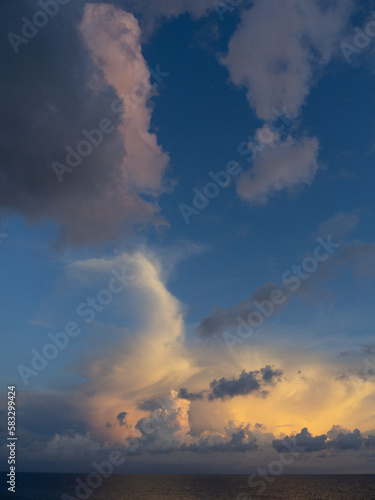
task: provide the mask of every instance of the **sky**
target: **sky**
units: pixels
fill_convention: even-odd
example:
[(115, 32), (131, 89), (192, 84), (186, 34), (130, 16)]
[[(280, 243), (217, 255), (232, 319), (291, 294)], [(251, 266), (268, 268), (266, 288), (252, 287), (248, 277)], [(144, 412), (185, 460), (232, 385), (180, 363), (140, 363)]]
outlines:
[[(375, 398), (374, 287), (375, 265), (374, 215), (375, 91), (375, 7), (372, 1), (332, 0), (151, 0), (113, 0), (106, 3), (82, 0), (24, 0), (2, 3), (1, 28), (0, 246), (2, 295), (1, 332), (1, 401), (6, 408), (7, 386), (16, 386), (18, 470), (38, 472), (86, 472), (118, 450), (124, 459), (115, 472), (195, 472), (252, 474), (288, 454), (287, 473), (373, 473), (375, 460)], [(5, 443), (0, 450), (2, 469), (7, 468)], [(2, 412), (2, 435), (6, 435), (5, 408)]]

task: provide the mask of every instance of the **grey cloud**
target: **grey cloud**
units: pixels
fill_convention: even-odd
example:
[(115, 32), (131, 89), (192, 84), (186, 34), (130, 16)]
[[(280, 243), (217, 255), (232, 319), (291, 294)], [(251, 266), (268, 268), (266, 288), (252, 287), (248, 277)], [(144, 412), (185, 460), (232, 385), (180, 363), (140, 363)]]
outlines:
[(240, 198), (249, 202), (262, 205), (267, 203), (270, 197), (279, 191), (286, 190), (290, 191), (304, 185), (310, 185), (314, 178), (319, 167), (317, 159), (319, 147), (318, 139), (307, 137), (297, 140), (290, 136), (285, 140), (278, 140), (260, 153), (254, 161), (253, 167), (242, 174), (238, 181), (237, 188), (237, 192)]
[[(375, 436), (370, 435), (365, 438), (357, 428), (352, 431), (345, 429), (338, 425), (334, 425), (325, 435), (314, 436), (309, 432), (307, 428), (303, 428), (300, 433), (286, 437), (282, 440), (278, 439), (272, 441), (272, 447), (279, 452), (283, 452), (294, 449), (298, 451), (311, 452), (326, 450), (353, 450), (375, 446)], [(323, 458), (324, 455), (319, 456)]]
[(239, 395), (245, 395), (253, 393), (263, 396), (268, 394), (264, 387), (280, 381), (283, 372), (280, 370), (275, 370), (269, 365), (259, 370), (247, 372), (243, 370), (238, 379), (233, 378), (231, 379), (222, 378), (219, 380), (213, 380), (210, 384), (211, 393), (208, 395), (209, 400), (232, 398)]
[(319, 236), (323, 238), (330, 236), (334, 241), (338, 241), (347, 236), (351, 232), (355, 229), (359, 222), (359, 210), (349, 212), (345, 212), (341, 211), (337, 213), (331, 218), (325, 221), (320, 225), (318, 230), (315, 235), (317, 237)]
[(185, 399), (191, 401), (198, 400), (202, 400), (203, 398), (203, 392), (197, 392), (191, 393), (185, 388), (180, 388), (178, 393), (178, 397), (182, 399)]
[(343, 244), (342, 252), (337, 257), (337, 262), (342, 266), (346, 266), (351, 265), (356, 276), (374, 276), (375, 268), (375, 243), (366, 243), (354, 240)]
[(120, 412), (116, 417), (119, 422), (120, 426), (122, 426), (126, 425), (126, 417), (128, 413), (124, 411), (125, 412)]
[(343, 351), (338, 354), (341, 356), (358, 356), (375, 355), (375, 344), (364, 344), (357, 350), (355, 350)]
[(215, 451), (218, 452), (239, 452), (254, 451), (259, 448), (257, 437), (250, 428), (250, 424), (244, 425), (245, 424), (237, 425), (233, 422), (229, 422), (228, 426), (225, 429), (225, 436), (211, 435), (204, 437), (198, 438), (196, 442), (189, 444), (184, 444), (180, 447), (182, 451), (190, 451), (196, 453), (203, 453)]
[(354, 3), (350, 0), (319, 2), (312, 0), (255, 0), (251, 8), (244, 11), (239, 25), (230, 41), (228, 53), (221, 61), (228, 68), (232, 81), (239, 86), (246, 86), (249, 103), (254, 107), (259, 117), (265, 120), (273, 119), (273, 108), (283, 109), (285, 105), (290, 113), (297, 116), (305, 100), (316, 77), (329, 62), (335, 54), (339, 53), (338, 42), (348, 22)]
[[(209, 338), (215, 335), (220, 335), (228, 328), (238, 327), (239, 323), (238, 317), (246, 322), (250, 313), (259, 310), (254, 306), (270, 298), (272, 291), (276, 289), (280, 290), (287, 299), (291, 293), (289, 288), (283, 285), (279, 286), (271, 282), (267, 282), (262, 286), (258, 287), (251, 295), (248, 301), (241, 301), (234, 306), (229, 308), (215, 307), (209, 316), (201, 320), (196, 330), (200, 337), (205, 338)], [(274, 305), (274, 312), (283, 309), (287, 303), (286, 299), (283, 304), (278, 305)]]
[(317, 436), (313, 437), (307, 428), (303, 428), (300, 433), (296, 434), (295, 436), (287, 437), (282, 440), (277, 439), (272, 441), (272, 446), (279, 452), (284, 452), (289, 449), (293, 449), (293, 441), (296, 447), (302, 448), (306, 452), (310, 452), (317, 451), (321, 450), (325, 448), (325, 444), (327, 437), (326, 435)]
[[(113, 88), (105, 84), (102, 74), (92, 62), (78, 30), (78, 25), (82, 18), (83, 1), (77, 0), (65, 6), (60, 6), (60, 12), (25, 45), (21, 46), (17, 55), (6, 39), (2, 45), (1, 67), (3, 76), (0, 100), (3, 125), (0, 140), (0, 210), (4, 213), (17, 213), (32, 223), (48, 220), (55, 222), (59, 230), (59, 244), (73, 243), (79, 245), (117, 239), (125, 232), (132, 233), (134, 225), (144, 227), (150, 224), (157, 226), (165, 222), (160, 218), (156, 192), (150, 193), (135, 188), (131, 183), (121, 186), (119, 182), (123, 163), (126, 154), (119, 128), (123, 118), (120, 113), (114, 113), (110, 106), (118, 97)], [(73, 172), (64, 175), (64, 181), (59, 183), (51, 166), (52, 161), (65, 163), (66, 145), (75, 148), (83, 138), (82, 129), (97, 129), (100, 121), (105, 118), (112, 120), (115, 130), (104, 137), (104, 141), (91, 152)], [(14, 32), (21, 33), (22, 23), (21, 14), (30, 20), (39, 7), (37, 0), (21, 0), (16, 3), (9, 3), (4, 7), (0, 22), (2, 33)]]
[(351, 449), (357, 449), (361, 447), (363, 443), (363, 438), (359, 430), (355, 429), (354, 431), (346, 434), (340, 434), (335, 442), (335, 446), (340, 449), (344, 450)]
[[(202, 319), (196, 329), (198, 335), (202, 338), (209, 338), (215, 335), (221, 335), (227, 329), (240, 328), (239, 318), (249, 325), (248, 317), (254, 311), (258, 311), (260, 303), (269, 300), (273, 290), (280, 290), (285, 299), (280, 305), (274, 304), (273, 312), (270, 316), (287, 306), (289, 297), (295, 294), (316, 302), (324, 296), (326, 300), (332, 297), (329, 289), (325, 289), (324, 284), (334, 278), (347, 269), (351, 270), (356, 277), (366, 278), (373, 277), (375, 273), (375, 243), (367, 243), (354, 240), (342, 242), (339, 248), (332, 254), (326, 262), (320, 262), (316, 270), (305, 280), (301, 279), (297, 290), (293, 292), (283, 281), (279, 286), (272, 282), (268, 282), (258, 288), (253, 292), (248, 301), (240, 301), (235, 306), (226, 308), (216, 306), (206, 318)], [(354, 229), (358, 223), (358, 211), (348, 212), (340, 212), (321, 224), (318, 232), (313, 233), (315, 238), (320, 230), (324, 238), (331, 229), (339, 239)], [(372, 353), (371, 346), (368, 346), (367, 355)], [(339, 242), (332, 237), (330, 238), (335, 243)], [(260, 310), (265, 320), (267, 316)], [(310, 253), (303, 257), (312, 256)]]
[[(229, 43), (227, 54), (221, 58), (221, 63), (228, 68), (231, 80), (235, 85), (247, 88), (247, 99), (259, 118), (267, 122), (274, 118), (275, 110), (286, 109), (291, 116), (298, 116), (316, 78), (320, 77), (323, 69), (338, 52), (338, 42), (347, 24), (354, 5), (353, 0), (343, 0), (339, 3), (331, 1), (324, 3), (313, 0), (253, 0), (251, 8), (243, 11), (240, 22)], [(278, 191), (295, 189), (301, 186), (311, 184), (319, 167), (317, 159), (319, 147), (318, 139), (305, 136), (301, 138), (290, 135), (285, 139), (275, 135), (273, 142), (256, 157), (252, 169), (242, 173), (237, 185), (237, 192), (240, 198), (252, 203), (266, 204), (269, 198)]]
[(345, 429), (338, 425), (334, 425), (327, 433), (327, 437), (331, 440), (327, 444), (328, 447), (332, 447), (336, 449), (343, 450), (349, 450), (358, 449), (364, 447), (370, 447), (375, 445), (375, 436), (369, 434), (367, 437), (363, 436), (359, 429), (355, 429), (352, 431)]
[(150, 400), (145, 400), (147, 401), (137, 403), (137, 408), (141, 410), (148, 411), (153, 411), (157, 409), (161, 408), (161, 401), (158, 399), (148, 399)]

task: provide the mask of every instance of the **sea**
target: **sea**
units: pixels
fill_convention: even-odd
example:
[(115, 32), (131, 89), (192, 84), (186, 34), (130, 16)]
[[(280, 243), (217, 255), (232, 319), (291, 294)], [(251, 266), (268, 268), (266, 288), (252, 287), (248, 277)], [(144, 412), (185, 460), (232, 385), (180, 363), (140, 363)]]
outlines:
[(114, 474), (106, 478), (96, 476), (91, 478), (86, 474), (66, 474), (16, 473), (16, 493), (8, 492), (6, 486), (6, 475), (1, 473), (0, 498), (11, 498), (19, 500), (173, 500), (248, 500), (252, 499), (267, 500), (375, 500), (375, 475), (285, 475), (274, 477), (274, 481), (263, 487), (250, 488), (247, 482), (248, 476), (240, 475), (187, 475), (177, 474), (173, 475), (157, 474)]

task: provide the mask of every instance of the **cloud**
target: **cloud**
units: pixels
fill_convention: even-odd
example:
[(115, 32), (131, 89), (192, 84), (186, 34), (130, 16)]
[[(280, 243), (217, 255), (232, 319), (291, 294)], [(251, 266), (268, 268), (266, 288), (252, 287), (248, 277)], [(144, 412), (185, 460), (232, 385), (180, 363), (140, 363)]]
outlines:
[(316, 138), (310, 138), (306, 137), (301, 140), (297, 140), (289, 136), (285, 141), (279, 140), (265, 149), (257, 157), (254, 162), (253, 167), (242, 175), (239, 179), (237, 186), (237, 192), (241, 199), (258, 204), (266, 204), (269, 198), (277, 192), (286, 189), (290, 189), (303, 184), (310, 185), (319, 167), (317, 159), (319, 144)]
[(364, 344), (357, 350), (344, 351), (340, 352), (340, 356), (362, 356), (375, 355), (375, 344)]
[(278, 452), (282, 452), (288, 449), (293, 449), (293, 442), (295, 442), (295, 446), (302, 448), (301, 452), (302, 451), (310, 452), (317, 451), (324, 449), (327, 436), (323, 435), (313, 437), (306, 427), (302, 431), (294, 436), (287, 437), (282, 440), (273, 440), (272, 445)]
[(364, 442), (364, 439), (360, 432), (357, 428), (352, 432), (337, 425), (334, 425), (330, 431), (328, 431), (327, 436), (331, 441), (331, 446), (343, 450), (352, 449), (356, 449), (361, 448)]
[(178, 392), (178, 397), (181, 399), (185, 399), (190, 401), (201, 400), (203, 399), (203, 393), (201, 392), (194, 392), (192, 393), (188, 392), (186, 388), (180, 388)]
[[(265, 321), (279, 311), (286, 307), (291, 296), (295, 294), (315, 301), (323, 296), (328, 297), (330, 292), (324, 288), (324, 284), (344, 271), (351, 270), (354, 276), (364, 278), (371, 278), (375, 272), (375, 243), (366, 243), (353, 240), (340, 243), (340, 247), (336, 249), (326, 262), (320, 262), (316, 270), (305, 280), (301, 279), (299, 288), (293, 291), (286, 281), (281, 276), (279, 285), (272, 282), (267, 282), (258, 288), (250, 295), (249, 299), (240, 301), (234, 306), (225, 308), (217, 306), (212, 309), (209, 315), (201, 320), (196, 328), (198, 335), (204, 339), (223, 334), (227, 330), (235, 328), (240, 338), (242, 334), (248, 335), (253, 320), (249, 321), (249, 315), (254, 312), (258, 315), (260, 311)], [(359, 211), (352, 212), (340, 212), (320, 224), (319, 229), (312, 235), (314, 239), (318, 236), (324, 240), (329, 236), (335, 245), (359, 224)], [(280, 303), (273, 302), (271, 310), (269, 306), (271, 295), (274, 290), (278, 290), (282, 294)], [(303, 257), (312, 257), (314, 253), (308, 253)], [(290, 271), (290, 275), (296, 275), (295, 271)], [(367, 354), (371, 354), (371, 350), (368, 350)]]
[(91, 457), (96, 457), (101, 448), (100, 444), (94, 441), (89, 432), (84, 435), (78, 434), (71, 436), (56, 434), (54, 438), (47, 443), (44, 452), (46, 456), (52, 459), (65, 460), (72, 460), (76, 461), (81, 460), (86, 460)]
[(187, 13), (191, 14), (193, 18), (198, 19), (208, 14), (208, 12), (214, 8), (214, 2), (211, 0), (161, 0), (156, 3), (145, 0), (122, 0), (121, 3), (127, 9), (141, 16), (141, 23), (146, 35), (150, 35), (162, 19), (171, 19)]
[(238, 423), (230, 421), (221, 434), (206, 430), (196, 436), (192, 435), (189, 419), (190, 402), (184, 398), (180, 398), (176, 391), (170, 391), (162, 408), (155, 410), (150, 418), (146, 417), (140, 419), (135, 426), (141, 433), (140, 446), (137, 452), (160, 453), (169, 453), (173, 451), (188, 451), (196, 453), (202, 453), (212, 451), (222, 452), (235, 451), (250, 451), (258, 449), (257, 438), (251, 428), (250, 424)]
[(231, 420), (225, 428), (225, 436), (215, 434), (203, 433), (203, 436), (197, 438), (194, 443), (187, 445), (182, 445), (180, 450), (189, 451), (196, 453), (217, 452), (237, 452), (256, 451), (259, 447), (257, 436), (251, 429), (250, 423), (246, 425), (243, 423), (239, 424)]
[[(125, 305), (131, 303), (136, 319), (132, 328), (115, 331), (112, 326), (104, 325), (102, 330), (106, 337), (106, 343), (77, 361), (74, 369), (88, 380), (84, 391), (95, 389), (95, 393), (83, 402), (93, 436), (97, 439), (109, 439), (104, 425), (126, 408), (126, 421), (136, 423), (146, 410), (151, 410), (150, 399), (154, 404), (156, 396), (162, 398), (173, 388), (178, 388), (200, 370), (193, 357), (184, 344), (185, 335), (183, 320), (182, 305), (167, 289), (162, 277), (162, 267), (156, 257), (149, 252), (139, 252), (132, 254), (124, 254), (111, 258), (89, 259), (85, 262), (80, 260), (79, 266), (69, 266), (86, 282), (84, 271), (90, 275), (107, 272), (120, 266), (129, 271), (133, 278), (121, 297)], [(118, 439), (122, 429), (118, 426), (113, 426), (111, 439)]]
[(348, 21), (354, 3), (350, 0), (321, 2), (311, 0), (255, 0), (251, 8), (243, 12), (240, 23), (229, 43), (228, 54), (220, 60), (229, 70), (231, 79), (237, 86), (246, 85), (248, 101), (256, 111), (258, 117), (264, 120), (273, 119), (273, 108), (286, 109), (293, 115), (298, 115), (302, 106), (319, 71), (328, 64), (337, 51), (339, 38)]
[(141, 451), (147, 449), (147, 451), (157, 453), (170, 451), (178, 449), (182, 443), (191, 441), (188, 411), (190, 407), (190, 402), (185, 399), (180, 399), (176, 391), (171, 390), (168, 395), (162, 408), (153, 411), (152, 419), (146, 416), (139, 419), (135, 427), (141, 432), (141, 436), (140, 440), (141, 446)]
[[(150, 81), (150, 73), (141, 51), (139, 25), (133, 15), (107, 4), (86, 4), (83, 12), (80, 2), (75, 9), (60, 9), (58, 22), (51, 22), (41, 30), (35, 38), (15, 56), (10, 46), (2, 61), (3, 71), (7, 76), (0, 99), (5, 125), (0, 140), (0, 188), (1, 210), (21, 214), (30, 222), (53, 220), (59, 229), (59, 244), (71, 243), (81, 245), (118, 239), (125, 233), (130, 235), (134, 229), (146, 227), (150, 224), (157, 228), (166, 223), (161, 217), (157, 200), (159, 195), (169, 190), (164, 178), (169, 159), (158, 144), (155, 134), (149, 132), (152, 108), (149, 103), (155, 93)], [(59, 182), (51, 165), (55, 161), (66, 164), (67, 147), (75, 148), (84, 139), (83, 130), (98, 129), (101, 121), (106, 118), (112, 121), (112, 132), (105, 135), (104, 139), (72, 172), (63, 174), (63, 182)], [(40, 6), (32, 0), (9, 7), (7, 18), (18, 20), (20, 10), (29, 19)], [(120, 106), (118, 99), (132, 94), (135, 98), (126, 110)], [(77, 30), (77, 20), (82, 11), (82, 22)], [(113, 103), (117, 104), (114, 112)]]
[(134, 186), (145, 194), (160, 193), (162, 189), (162, 178), (168, 162), (168, 157), (161, 149), (157, 142), (156, 135), (149, 133), (151, 114), (151, 110), (146, 104), (152, 94), (152, 87), (150, 83), (150, 72), (143, 57), (139, 40), (141, 32), (137, 21), (133, 15), (115, 8), (107, 4), (86, 4), (80, 30), (96, 65), (103, 73), (107, 84), (113, 87), (121, 98), (125, 98), (132, 93), (140, 92), (140, 99), (132, 106), (125, 100), (124, 105), (125, 119), (120, 129), (126, 152), (122, 167), (123, 181), (125, 185)]
[[(324, 3), (313, 0), (255, 0), (250, 8), (242, 12), (241, 21), (229, 43), (227, 55), (220, 57), (221, 63), (228, 68), (231, 80), (235, 85), (247, 87), (247, 99), (259, 118), (268, 123), (284, 109), (290, 117), (298, 117), (312, 86), (338, 50), (338, 41), (347, 24), (353, 5), (352, 0), (344, 0), (340, 3), (329, 1)], [(303, 185), (311, 185), (319, 167), (317, 159), (319, 148), (319, 141), (314, 137), (295, 138), (291, 135), (282, 137), (274, 133), (273, 138), (257, 156), (251, 169), (242, 174), (237, 185), (237, 192), (240, 198), (249, 202), (259, 204), (266, 204), (271, 196), (280, 191)], [(256, 138), (268, 125), (266, 124), (255, 132)]]
[[(232, 307), (224, 308), (218, 306), (212, 309), (211, 314), (207, 317), (201, 320), (196, 329), (198, 335), (202, 338), (210, 338), (215, 335), (221, 335), (227, 329), (235, 327), (241, 327), (241, 320), (246, 322), (251, 313), (258, 310), (255, 306), (265, 301), (269, 301), (271, 294), (275, 289), (280, 290), (285, 298), (289, 297), (291, 293), (290, 289), (284, 285), (278, 286), (272, 282), (268, 282), (257, 288), (251, 295), (248, 300), (241, 301)], [(278, 305), (274, 304), (274, 311), (273, 313), (285, 307), (287, 300), (285, 300)]]
[(247, 372), (243, 370), (238, 379), (233, 378), (231, 379), (222, 378), (219, 380), (213, 380), (210, 384), (211, 392), (209, 395), (209, 400), (232, 398), (239, 395), (245, 395), (255, 393), (262, 396), (266, 396), (269, 393), (262, 388), (265, 386), (273, 384), (279, 381), (283, 372), (280, 370), (273, 370), (271, 366), (267, 365), (266, 367), (259, 369), (261, 370)]
[(344, 238), (357, 227), (360, 219), (359, 216), (359, 211), (346, 212), (340, 211), (331, 218), (323, 222), (319, 227), (318, 231), (316, 232), (316, 236), (319, 236), (323, 238), (330, 236), (334, 241), (338, 241)]
[(122, 426), (126, 425), (126, 420), (127, 412), (120, 412), (116, 417), (119, 422), (120, 426)]
[(330, 449), (339, 450), (353, 450), (373, 446), (375, 442), (374, 436), (364, 437), (358, 429), (351, 431), (345, 429), (338, 425), (335, 425), (325, 434), (313, 437), (307, 428), (303, 428), (300, 433), (280, 439), (273, 440), (272, 445), (278, 452), (281, 452), (298, 447), (303, 451), (308, 452), (313, 452)]
[(337, 257), (337, 264), (342, 268), (351, 266), (355, 275), (358, 277), (362, 276), (368, 278), (374, 276), (375, 268), (375, 242), (367, 243), (355, 240), (349, 242), (345, 242), (342, 246), (342, 250)]

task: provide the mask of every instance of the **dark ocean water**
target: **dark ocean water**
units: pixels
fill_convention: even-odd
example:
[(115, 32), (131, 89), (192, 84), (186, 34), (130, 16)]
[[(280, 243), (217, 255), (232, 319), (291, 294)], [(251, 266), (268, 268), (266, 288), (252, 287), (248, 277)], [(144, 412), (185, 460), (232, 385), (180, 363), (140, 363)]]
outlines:
[[(0, 498), (11, 498), (19, 500), (70, 500), (75, 499), (84, 500), (88, 499), (93, 500), (248, 500), (252, 499), (271, 500), (375, 500), (375, 475), (305, 475), (291, 476), (287, 475), (276, 477), (273, 483), (268, 485), (263, 493), (257, 495), (258, 488), (250, 488), (247, 483), (248, 476), (234, 475), (140, 475), (133, 474), (114, 475), (102, 480), (102, 484), (94, 489), (86, 487), (79, 491), (75, 491), (77, 485), (76, 477), (86, 484), (87, 480), (87, 474), (44, 474), (18, 473), (16, 480), (16, 494), (7, 492), (5, 475), (1, 474)], [(90, 486), (97, 486), (94, 482)]]

